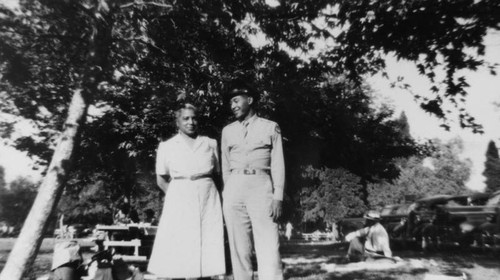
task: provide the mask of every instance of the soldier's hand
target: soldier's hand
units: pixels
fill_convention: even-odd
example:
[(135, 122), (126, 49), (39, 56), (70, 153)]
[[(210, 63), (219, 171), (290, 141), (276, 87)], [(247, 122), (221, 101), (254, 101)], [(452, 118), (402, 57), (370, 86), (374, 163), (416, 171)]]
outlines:
[(271, 217), (272, 217), (274, 222), (278, 222), (278, 221), (282, 214), (282, 201), (278, 200), (274, 200), (272, 201), (271, 210)]

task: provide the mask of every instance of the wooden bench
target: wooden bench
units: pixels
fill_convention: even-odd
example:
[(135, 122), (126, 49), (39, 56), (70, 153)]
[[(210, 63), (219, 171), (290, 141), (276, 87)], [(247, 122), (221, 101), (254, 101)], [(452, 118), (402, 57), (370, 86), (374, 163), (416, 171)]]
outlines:
[(133, 255), (115, 255), (114, 258), (121, 258), (125, 261), (146, 261), (148, 257), (144, 256), (139, 256), (139, 248), (141, 245), (141, 240), (139, 239), (132, 239), (134, 240), (126, 241), (110, 241), (106, 240), (103, 244), (106, 250), (110, 248), (111, 247), (133, 247), (134, 251)]
[(307, 241), (311, 240), (313, 241), (328, 240), (332, 239), (333, 235), (329, 233), (302, 233), (301, 235), (303, 239), (304, 239)]

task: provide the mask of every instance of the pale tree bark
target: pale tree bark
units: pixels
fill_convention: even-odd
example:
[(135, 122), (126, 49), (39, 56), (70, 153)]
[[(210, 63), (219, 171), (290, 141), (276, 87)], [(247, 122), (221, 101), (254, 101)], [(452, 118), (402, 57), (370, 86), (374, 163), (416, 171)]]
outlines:
[(68, 115), (62, 133), (59, 138), (57, 146), (50, 163), (47, 173), (42, 182), (39, 188), (38, 193), (30, 212), (24, 223), (23, 227), (4, 268), (0, 275), (0, 280), (20, 280), (24, 274), (25, 270), (31, 268), (33, 264), (41, 244), (48, 219), (52, 212), (55, 208), (61, 195), (72, 160), (72, 156), (76, 142), (82, 126), (85, 120), (88, 107), (88, 101), (83, 95), (83, 90), (75, 90), (68, 111)]
[(68, 109), (68, 115), (46, 175), (41, 184), (36, 198), (28, 216), (25, 221), (20, 234), (3, 270), (0, 275), (0, 280), (21, 280), (27, 270), (31, 269), (41, 244), (48, 219), (57, 205), (64, 188), (72, 161), (72, 155), (86, 118), (90, 101), (98, 90), (98, 85), (103, 79), (103, 70), (107, 64), (107, 60), (112, 37), (112, 21), (106, 1), (99, 1), (96, 5), (89, 7), (85, 5), (79, 5), (87, 15), (91, 15), (91, 21), (89, 43), (87, 54), (88, 65), (80, 89), (74, 90), (71, 102)]

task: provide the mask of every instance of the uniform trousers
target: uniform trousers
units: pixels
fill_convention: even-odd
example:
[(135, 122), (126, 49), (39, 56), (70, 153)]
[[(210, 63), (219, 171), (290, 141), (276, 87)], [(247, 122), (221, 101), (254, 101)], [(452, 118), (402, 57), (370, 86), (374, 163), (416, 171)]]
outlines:
[(271, 208), (273, 197), (273, 190), (270, 176), (264, 174), (258, 175), (231, 174), (227, 180), (223, 193), (223, 208), (228, 234), (234, 279), (237, 280), (248, 280), (253, 279), (253, 272), (251, 258), (253, 246), (252, 241), (252, 236), (255, 246), (257, 260), (259, 280), (279, 280), (283, 279), (281, 258), (279, 251), (279, 244), (278, 225), (273, 220), (271, 216)]

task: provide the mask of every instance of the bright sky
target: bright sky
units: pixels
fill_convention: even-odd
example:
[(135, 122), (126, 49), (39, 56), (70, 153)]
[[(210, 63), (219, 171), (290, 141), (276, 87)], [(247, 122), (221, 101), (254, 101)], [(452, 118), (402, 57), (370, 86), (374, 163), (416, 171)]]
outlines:
[[(37, 181), (41, 179), (41, 177), (38, 171), (33, 170), (33, 161), (28, 157), (26, 152), (21, 152), (1, 142), (0, 143), (0, 166), (3, 166), (5, 170), (5, 181), (10, 182), (19, 177), (25, 177), (29, 178), (33, 181)], [(15, 125), (15, 132), (13, 135), (14, 138), (32, 135), (35, 131), (31, 127), (27, 121), (21, 121)], [(0, 120), (12, 121), (17, 119), (11, 115), (0, 113)]]
[[(463, 157), (471, 159), (473, 163), (473, 174), (471, 179), (468, 183), (468, 187), (475, 190), (481, 190), (484, 186), (484, 178), (481, 174), (483, 170), (487, 145), (490, 140), (494, 140), (500, 148), (500, 129), (498, 125), (500, 118), (500, 107), (495, 107), (494, 102), (500, 103), (500, 77), (489, 75), (489, 71), (483, 71), (467, 73), (466, 77), (471, 85), (466, 103), (468, 111), (480, 123), (484, 126), (485, 135), (473, 134), (469, 131), (453, 127), (449, 133), (441, 128), (437, 119), (422, 111), (409, 93), (400, 89), (390, 87), (390, 81), (379, 76), (375, 76), (368, 79), (377, 95), (393, 105), (397, 112), (405, 111), (410, 124), (411, 134), (418, 139), (439, 138), (445, 140), (458, 136), (464, 140), (465, 150)], [(25, 154), (0, 144), (0, 164), (6, 168), (6, 180), (11, 181), (18, 176), (29, 176), (36, 180), (40, 178), (39, 174), (31, 169), (32, 163)], [(428, 92), (429, 86), (427, 79), (419, 75), (416, 68), (412, 63), (398, 61), (390, 56), (387, 60), (387, 70), (390, 78), (394, 79), (398, 76), (404, 76), (406, 82), (410, 84), (414, 92)], [(500, 63), (500, 32), (488, 34), (485, 41), (487, 47), (485, 60), (492, 63)], [(15, 6), (18, 0), (0, 0), (2, 3)], [(275, 1), (268, 0), (269, 4), (276, 4)]]
[(15, 9), (19, 7), (19, 0), (0, 0), (0, 4), (4, 5), (6, 7), (11, 9)]

